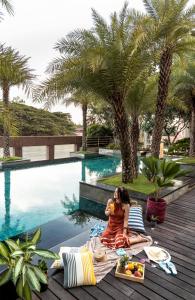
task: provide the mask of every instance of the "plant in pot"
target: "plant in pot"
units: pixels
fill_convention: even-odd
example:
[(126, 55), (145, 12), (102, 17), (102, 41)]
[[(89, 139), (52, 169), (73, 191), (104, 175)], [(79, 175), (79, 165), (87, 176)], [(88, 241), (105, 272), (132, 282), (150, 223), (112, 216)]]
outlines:
[(165, 200), (160, 197), (160, 193), (163, 188), (172, 187), (175, 183), (174, 179), (188, 174), (189, 171), (181, 170), (180, 165), (173, 161), (169, 160), (169, 161), (165, 159), (161, 160), (154, 157), (148, 157), (142, 159), (144, 166), (142, 172), (149, 181), (154, 184), (155, 190), (153, 196), (148, 198), (147, 202), (146, 217), (148, 221), (151, 221), (151, 217), (154, 216), (158, 218), (156, 223), (160, 223), (164, 222), (166, 211), (166, 207), (167, 205)]
[(41, 231), (39, 228), (34, 234), (30, 240), (27, 235), (25, 242), (18, 240), (16, 241), (9, 239), (3, 242), (0, 242), (0, 265), (3, 265), (5, 267), (5, 271), (0, 275), (0, 286), (3, 286), (4, 289), (0, 291), (0, 295), (4, 297), (3, 299), (15, 300), (18, 296), (24, 300), (32, 300), (32, 291), (40, 292), (41, 288), (40, 283), (47, 284), (47, 277), (45, 273), (41, 269), (37, 263), (35, 263), (34, 257), (38, 256), (45, 259), (59, 259), (59, 255), (54, 253), (51, 251), (37, 248), (37, 244), (40, 240), (41, 236)]

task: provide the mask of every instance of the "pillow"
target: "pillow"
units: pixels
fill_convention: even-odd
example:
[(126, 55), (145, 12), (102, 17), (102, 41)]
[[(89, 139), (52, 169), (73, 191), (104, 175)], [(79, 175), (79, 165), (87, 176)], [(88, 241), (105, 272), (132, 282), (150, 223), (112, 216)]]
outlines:
[(88, 251), (88, 248), (84, 246), (82, 247), (60, 247), (60, 249), (59, 253), (60, 259), (54, 261), (52, 265), (51, 264), (51, 268), (58, 269), (63, 269), (64, 266), (63, 261), (62, 254), (65, 253), (75, 253), (84, 252)]
[(62, 254), (64, 265), (64, 287), (66, 288), (70, 288), (78, 286), (89, 285), (96, 285), (96, 278), (94, 272), (93, 259), (93, 255), (89, 250), (88, 252), (78, 253), (64, 253)]
[(145, 233), (144, 222), (143, 224), (142, 207), (140, 206), (133, 206), (131, 207), (130, 208), (128, 222), (128, 226), (131, 230), (142, 233)]

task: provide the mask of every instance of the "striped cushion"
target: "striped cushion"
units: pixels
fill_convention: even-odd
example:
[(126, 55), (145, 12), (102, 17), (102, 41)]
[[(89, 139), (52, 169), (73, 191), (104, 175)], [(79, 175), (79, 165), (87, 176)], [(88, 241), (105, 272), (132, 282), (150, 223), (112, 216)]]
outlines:
[(132, 206), (130, 209), (128, 221), (128, 227), (132, 230), (138, 232), (145, 233), (144, 222), (143, 224), (142, 207), (140, 206)]
[(64, 263), (64, 288), (68, 288), (85, 285), (94, 285), (96, 284), (96, 280), (94, 272), (93, 262), (92, 257), (93, 259), (93, 255), (89, 250), (88, 252), (78, 253), (64, 253), (62, 254)]
[(72, 253), (85, 252), (89, 250), (87, 248), (83, 246), (84, 247), (60, 247), (60, 249), (59, 253), (60, 259), (54, 261), (52, 265), (51, 264), (51, 268), (58, 269), (63, 269), (64, 265), (62, 255), (64, 253)]

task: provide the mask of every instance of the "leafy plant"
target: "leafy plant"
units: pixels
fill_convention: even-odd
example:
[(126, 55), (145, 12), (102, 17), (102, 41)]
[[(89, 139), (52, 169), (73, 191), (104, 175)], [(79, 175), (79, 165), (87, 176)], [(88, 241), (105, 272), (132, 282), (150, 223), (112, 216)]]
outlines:
[(44, 259), (40, 259), (39, 261), (38, 259), (38, 266), (41, 271), (46, 274), (48, 270), (47, 264), (45, 260)]
[(185, 139), (181, 139), (177, 141), (177, 142), (170, 146), (168, 150), (168, 154), (187, 154), (189, 153), (190, 145), (190, 139), (188, 138), (183, 138)]
[(107, 147), (105, 148), (112, 150), (120, 150), (120, 145), (115, 143), (109, 143)]
[(15, 242), (14, 240), (9, 239), (4, 242), (0, 242), (0, 265), (3, 265), (7, 267), (6, 271), (0, 276), (0, 286), (3, 285), (9, 281), (12, 281), (16, 287), (16, 291), (18, 295), (21, 299), (28, 300), (32, 300), (32, 291), (36, 291), (39, 292), (41, 287), (39, 283), (47, 284), (47, 277), (43, 271), (38, 267), (40, 266), (33, 263), (33, 257), (36, 255), (46, 259), (59, 259), (59, 255), (56, 254), (51, 251), (42, 249), (37, 249), (37, 244), (40, 240), (41, 236), (41, 231), (39, 228), (33, 235), (32, 239), (29, 239), (27, 235), (25, 242), (21, 242), (19, 239)]
[(178, 177), (184, 176), (190, 172), (188, 171), (182, 170), (180, 169), (180, 165), (173, 161), (168, 161), (165, 159), (161, 160), (154, 157), (146, 157), (148, 158), (143, 158), (142, 160), (144, 164), (144, 169), (143, 167), (142, 172), (150, 182), (154, 183), (155, 187), (155, 191), (154, 193), (156, 202), (157, 200), (158, 202), (160, 192), (162, 188), (174, 186), (174, 179)]

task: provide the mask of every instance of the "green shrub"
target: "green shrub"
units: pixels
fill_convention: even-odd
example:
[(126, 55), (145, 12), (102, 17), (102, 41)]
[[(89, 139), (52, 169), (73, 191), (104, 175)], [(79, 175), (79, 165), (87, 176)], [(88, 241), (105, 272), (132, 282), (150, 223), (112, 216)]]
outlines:
[(90, 126), (89, 126), (87, 130), (87, 136), (90, 137), (98, 137), (109, 136), (113, 136), (113, 134), (112, 129), (103, 125), (95, 124)]
[(112, 150), (120, 150), (120, 145), (119, 144), (111, 143), (109, 144), (108, 145), (106, 148)]
[(183, 154), (187, 155), (189, 152), (190, 144), (190, 140), (189, 138), (186, 138), (179, 140), (175, 143), (169, 147), (168, 152), (168, 154), (179, 154), (177, 155)]

